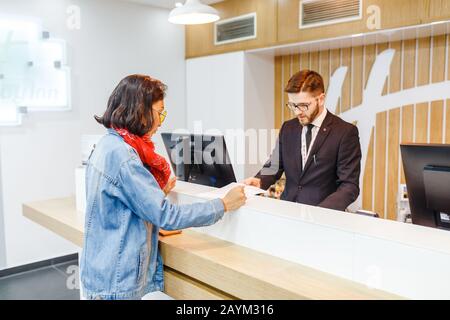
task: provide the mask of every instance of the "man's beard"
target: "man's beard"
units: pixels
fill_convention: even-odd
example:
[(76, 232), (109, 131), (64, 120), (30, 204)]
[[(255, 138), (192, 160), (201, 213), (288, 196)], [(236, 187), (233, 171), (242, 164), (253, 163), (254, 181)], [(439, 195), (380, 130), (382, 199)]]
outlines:
[(319, 107), (316, 108), (316, 109), (310, 116), (306, 115), (305, 116), (303, 119), (301, 119), (299, 114), (298, 118), (302, 126), (305, 126), (313, 122), (317, 116), (319, 112)]

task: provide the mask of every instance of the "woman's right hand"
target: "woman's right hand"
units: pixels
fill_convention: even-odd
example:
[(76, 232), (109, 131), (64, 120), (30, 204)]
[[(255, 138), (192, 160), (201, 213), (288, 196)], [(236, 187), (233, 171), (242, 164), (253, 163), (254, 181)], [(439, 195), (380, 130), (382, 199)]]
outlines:
[(175, 186), (177, 181), (176, 177), (171, 177), (166, 185), (163, 190), (166, 196), (170, 193)]
[(245, 204), (245, 203), (247, 199), (245, 195), (244, 188), (244, 186), (239, 186), (230, 190), (222, 200), (224, 205), (225, 211), (226, 212), (230, 211), (234, 211), (238, 209)]

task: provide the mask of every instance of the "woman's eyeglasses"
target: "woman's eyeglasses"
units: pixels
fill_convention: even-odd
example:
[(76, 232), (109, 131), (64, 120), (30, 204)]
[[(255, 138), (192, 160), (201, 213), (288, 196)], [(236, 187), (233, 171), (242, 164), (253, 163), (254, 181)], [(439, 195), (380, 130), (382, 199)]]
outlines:
[(159, 115), (160, 119), (160, 123), (162, 124), (166, 118), (167, 116), (167, 111), (165, 110), (161, 112), (157, 111)]

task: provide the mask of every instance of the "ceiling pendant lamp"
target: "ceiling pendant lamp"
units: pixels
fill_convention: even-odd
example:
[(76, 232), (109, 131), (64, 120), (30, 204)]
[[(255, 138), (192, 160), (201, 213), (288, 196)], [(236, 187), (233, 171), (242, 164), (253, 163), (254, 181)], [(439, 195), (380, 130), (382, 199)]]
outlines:
[(186, 0), (186, 2), (184, 5), (178, 6), (171, 11), (169, 15), (169, 22), (176, 24), (190, 25), (197, 24), (202, 24), (214, 22), (220, 19), (218, 11), (214, 8), (210, 6), (202, 4), (199, 0)]

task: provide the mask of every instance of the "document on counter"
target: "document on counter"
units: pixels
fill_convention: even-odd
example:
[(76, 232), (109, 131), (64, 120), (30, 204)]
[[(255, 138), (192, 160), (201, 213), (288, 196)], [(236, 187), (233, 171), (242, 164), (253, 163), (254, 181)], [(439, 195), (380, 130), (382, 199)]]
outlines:
[(222, 198), (232, 189), (238, 186), (244, 186), (244, 191), (247, 198), (249, 198), (255, 196), (259, 194), (266, 193), (266, 190), (261, 189), (253, 186), (248, 186), (242, 183), (231, 183), (223, 187), (212, 191), (199, 194), (198, 195), (198, 196), (206, 198), (214, 199), (215, 198)]

